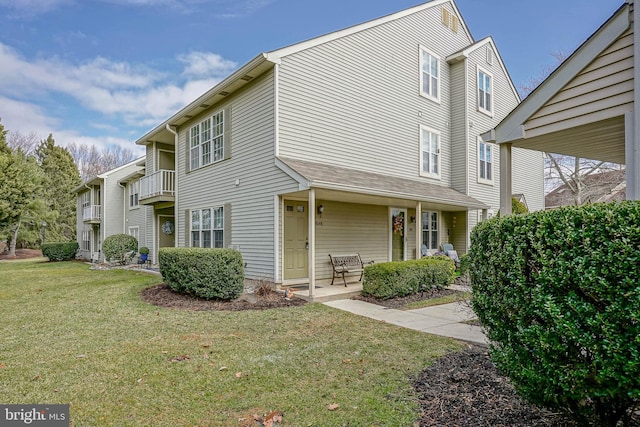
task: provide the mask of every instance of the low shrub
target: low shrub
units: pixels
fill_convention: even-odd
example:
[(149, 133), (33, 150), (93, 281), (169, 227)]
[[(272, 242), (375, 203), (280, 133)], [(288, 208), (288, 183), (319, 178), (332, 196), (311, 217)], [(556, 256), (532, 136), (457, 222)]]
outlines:
[(472, 232), (469, 256), (473, 306), (491, 342), (490, 349), (493, 361), (500, 370), (509, 376), (520, 394), (531, 402), (563, 412), (580, 423), (605, 426), (628, 425), (633, 410), (640, 405), (640, 237), (640, 202), (624, 202), (565, 208), (525, 215), (513, 215), (480, 223)]
[(398, 262), (389, 262), (370, 265), (365, 267), (363, 279), (363, 295), (384, 299), (406, 296), (434, 288), (442, 289), (453, 282), (455, 267), (454, 261), (445, 256), (435, 256), (420, 259)]
[(77, 252), (79, 248), (78, 242), (53, 242), (49, 243), (44, 243), (41, 248), (43, 256), (48, 257), (50, 261), (65, 261), (69, 260), (74, 259)]
[(102, 244), (102, 248), (106, 261), (116, 262), (123, 265), (129, 263), (132, 259), (136, 252), (138, 247), (138, 243), (136, 238), (130, 235), (124, 234), (115, 234), (105, 238)]
[(244, 269), (242, 257), (239, 251), (227, 249), (180, 248), (161, 248), (159, 252), (159, 261), (160, 271), (165, 282), (176, 292), (193, 295), (201, 298), (212, 299), (231, 300), (239, 297), (244, 289)]

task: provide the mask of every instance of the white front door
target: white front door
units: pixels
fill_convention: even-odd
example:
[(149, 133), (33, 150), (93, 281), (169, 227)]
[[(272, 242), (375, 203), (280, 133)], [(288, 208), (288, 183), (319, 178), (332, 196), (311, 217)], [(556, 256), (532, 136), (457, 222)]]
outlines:
[(390, 253), (390, 261), (403, 261), (407, 259), (407, 237), (406, 228), (407, 210), (400, 208), (390, 208)]

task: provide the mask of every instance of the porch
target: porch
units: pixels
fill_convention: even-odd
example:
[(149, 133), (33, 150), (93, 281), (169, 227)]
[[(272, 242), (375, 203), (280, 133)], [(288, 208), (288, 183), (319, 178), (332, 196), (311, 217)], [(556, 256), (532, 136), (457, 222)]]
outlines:
[(422, 258), (421, 247), (435, 251), (444, 243), (451, 243), (462, 253), (466, 251), (469, 231), (478, 220), (479, 215), (486, 217), (488, 206), (472, 198), (445, 186), (430, 184), (425, 181), (411, 180), (303, 161), (287, 159), (282, 168), (294, 168), (289, 174), (296, 174), (305, 184), (300, 191), (280, 195), (279, 235), (278, 239), (276, 281), (284, 287), (297, 288), (296, 295), (312, 301), (349, 298), (345, 295), (358, 294), (362, 289), (359, 273), (351, 275), (347, 288), (339, 278), (330, 286), (333, 273), (329, 256), (358, 253), (365, 263), (372, 261), (376, 263)]

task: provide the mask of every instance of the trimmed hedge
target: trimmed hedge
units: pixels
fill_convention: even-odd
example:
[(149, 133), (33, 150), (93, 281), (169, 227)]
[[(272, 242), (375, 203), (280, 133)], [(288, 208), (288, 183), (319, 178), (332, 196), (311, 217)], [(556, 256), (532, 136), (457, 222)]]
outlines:
[(130, 235), (124, 234), (117, 234), (106, 237), (102, 244), (102, 248), (106, 261), (112, 261), (117, 262), (123, 265), (131, 261), (137, 250), (138, 246), (138, 242), (136, 238)]
[(244, 267), (241, 253), (235, 250), (227, 249), (183, 248), (161, 248), (159, 252), (159, 261), (160, 271), (165, 282), (176, 292), (193, 295), (201, 298), (229, 300), (238, 298), (244, 290)]
[(588, 423), (615, 426), (618, 421), (628, 422), (633, 407), (640, 405), (640, 202), (624, 202), (573, 207), (525, 215), (513, 215), (480, 223), (472, 232), (469, 259), (473, 292), (472, 304), (491, 342), (491, 355), (496, 366), (510, 377), (519, 393), (528, 400), (542, 406), (562, 411), (582, 424)]
[(52, 242), (50, 243), (44, 243), (41, 247), (42, 252), (43, 256), (48, 257), (50, 261), (65, 261), (69, 260), (74, 259), (77, 252), (79, 248), (78, 242)]
[(370, 265), (365, 267), (363, 279), (363, 295), (384, 299), (406, 296), (434, 288), (440, 289), (452, 283), (454, 278), (455, 264), (450, 258), (443, 256), (435, 256), (414, 260), (395, 262), (389, 262)]

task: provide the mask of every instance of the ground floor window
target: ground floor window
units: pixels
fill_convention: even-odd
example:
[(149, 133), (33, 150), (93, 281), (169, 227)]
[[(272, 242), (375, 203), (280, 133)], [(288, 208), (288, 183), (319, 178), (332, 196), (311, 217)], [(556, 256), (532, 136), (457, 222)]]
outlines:
[(81, 241), (82, 247), (81, 245), (82, 250), (86, 251), (90, 251), (90, 236), (91, 230), (83, 230), (82, 233), (82, 243)]
[(438, 212), (422, 211), (422, 240), (424, 245), (426, 245), (427, 249), (438, 249), (439, 242), (438, 229)]
[(128, 234), (136, 238), (136, 240), (139, 240), (139, 227), (137, 226), (133, 227), (129, 227), (128, 232)]
[(217, 208), (193, 210), (191, 212), (191, 247), (216, 248), (220, 248), (224, 247), (224, 210), (222, 206)]

